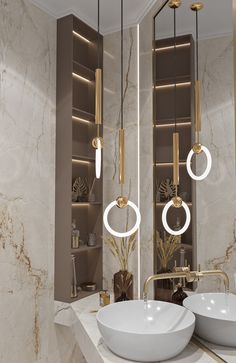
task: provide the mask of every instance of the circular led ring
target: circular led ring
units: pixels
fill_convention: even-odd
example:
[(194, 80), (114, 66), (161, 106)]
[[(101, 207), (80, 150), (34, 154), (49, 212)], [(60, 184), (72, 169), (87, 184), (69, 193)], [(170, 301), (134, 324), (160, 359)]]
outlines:
[(141, 222), (141, 215), (139, 210), (137, 207), (133, 202), (129, 201), (128, 201), (127, 205), (131, 207), (135, 211), (136, 217), (136, 222), (132, 229), (126, 232), (118, 232), (112, 229), (109, 224), (108, 221), (108, 215), (111, 209), (115, 206), (117, 206), (117, 201), (113, 201), (107, 206), (104, 212), (103, 218), (104, 224), (107, 230), (110, 234), (115, 236), (118, 237), (128, 237), (130, 236), (137, 231)]
[(101, 141), (99, 138), (97, 141), (97, 147), (95, 151), (95, 166), (96, 178), (99, 179), (100, 179), (101, 173), (101, 152), (102, 146)]
[(203, 174), (199, 176), (197, 176), (192, 172), (191, 165), (191, 160), (194, 153), (193, 149), (191, 149), (188, 155), (186, 164), (188, 173), (191, 178), (198, 181), (205, 179), (208, 175), (211, 169), (212, 165), (212, 159), (211, 155), (209, 151), (205, 146), (201, 146), (202, 151), (205, 153), (207, 160), (207, 166)]
[(167, 223), (167, 213), (170, 207), (175, 205), (173, 203), (173, 202), (171, 199), (165, 206), (162, 213), (162, 222), (165, 229), (169, 234), (177, 236), (183, 234), (188, 228), (190, 224), (191, 218), (191, 216), (189, 208), (187, 204), (183, 201), (182, 202), (182, 207), (184, 208), (186, 215), (186, 220), (184, 225), (180, 230), (176, 231), (172, 230)]

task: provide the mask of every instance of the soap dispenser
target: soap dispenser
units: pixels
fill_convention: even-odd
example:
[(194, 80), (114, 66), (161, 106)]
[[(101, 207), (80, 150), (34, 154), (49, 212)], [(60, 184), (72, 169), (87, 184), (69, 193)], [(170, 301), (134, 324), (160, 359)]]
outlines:
[(178, 283), (176, 287), (178, 289), (173, 293), (172, 298), (172, 302), (179, 305), (183, 305), (183, 300), (189, 296), (183, 291), (182, 283)]

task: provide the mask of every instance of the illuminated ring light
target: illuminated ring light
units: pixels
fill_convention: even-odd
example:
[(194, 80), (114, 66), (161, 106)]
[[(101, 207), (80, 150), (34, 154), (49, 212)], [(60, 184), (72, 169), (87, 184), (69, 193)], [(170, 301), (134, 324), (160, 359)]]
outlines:
[(187, 165), (186, 163), (188, 173), (191, 178), (195, 180), (200, 181), (206, 178), (208, 175), (211, 169), (212, 165), (212, 159), (211, 155), (209, 151), (205, 146), (201, 146), (202, 151), (205, 153), (207, 160), (207, 166), (203, 174), (199, 176), (197, 176), (192, 172), (191, 165), (191, 160), (194, 153), (193, 149), (191, 149), (188, 155), (187, 160)]
[(115, 206), (117, 206), (117, 201), (113, 201), (107, 206), (104, 212), (103, 219), (105, 227), (110, 234), (114, 236), (122, 238), (123, 237), (128, 237), (130, 236), (137, 231), (141, 222), (141, 216), (140, 212), (138, 208), (133, 202), (129, 201), (128, 200), (127, 205), (131, 207), (135, 211), (136, 217), (136, 222), (132, 229), (126, 232), (118, 232), (112, 229), (109, 224), (108, 221), (108, 215), (111, 209)]
[(191, 218), (191, 216), (189, 208), (187, 204), (183, 201), (182, 202), (182, 207), (184, 208), (186, 215), (186, 220), (184, 225), (180, 230), (176, 231), (172, 230), (169, 226), (167, 222), (167, 213), (170, 207), (175, 205), (173, 203), (173, 202), (171, 199), (165, 206), (163, 210), (162, 217), (162, 222), (165, 229), (170, 235), (174, 235), (177, 236), (183, 234), (188, 228), (190, 224)]
[(95, 153), (95, 164), (96, 178), (99, 179), (101, 175), (101, 150), (102, 148), (101, 141), (98, 137), (97, 142), (97, 147)]

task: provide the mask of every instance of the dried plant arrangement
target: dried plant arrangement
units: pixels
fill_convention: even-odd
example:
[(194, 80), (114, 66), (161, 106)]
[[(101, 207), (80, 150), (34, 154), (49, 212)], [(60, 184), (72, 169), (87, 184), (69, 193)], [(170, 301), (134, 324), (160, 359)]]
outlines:
[(163, 239), (160, 236), (160, 235), (159, 231), (156, 231), (156, 248), (158, 257), (160, 261), (161, 267), (163, 269), (167, 269), (168, 265), (168, 264), (173, 257), (175, 252), (180, 248), (181, 244), (181, 236), (179, 236), (167, 235), (165, 231)]
[(121, 271), (128, 271), (128, 266), (129, 258), (132, 253), (135, 249), (136, 243), (136, 238), (137, 232), (134, 233), (134, 234), (126, 238), (121, 238), (117, 239), (113, 236), (109, 236), (103, 237), (103, 239), (108, 246), (110, 250), (114, 257), (118, 260), (120, 267)]

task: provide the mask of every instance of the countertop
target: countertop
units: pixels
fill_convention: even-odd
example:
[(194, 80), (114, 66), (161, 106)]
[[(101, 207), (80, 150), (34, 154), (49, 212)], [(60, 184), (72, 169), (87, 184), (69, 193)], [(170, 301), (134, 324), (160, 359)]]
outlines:
[[(73, 327), (75, 335), (81, 350), (88, 363), (133, 363), (133, 362), (123, 359), (113, 354), (105, 345), (98, 329), (96, 321), (96, 313), (99, 308), (99, 294), (95, 294), (70, 304), (55, 302), (55, 323), (68, 326)], [(209, 363), (222, 362), (216, 358), (210, 353), (198, 346), (197, 342), (194, 339), (179, 356), (164, 362), (167, 363)]]

